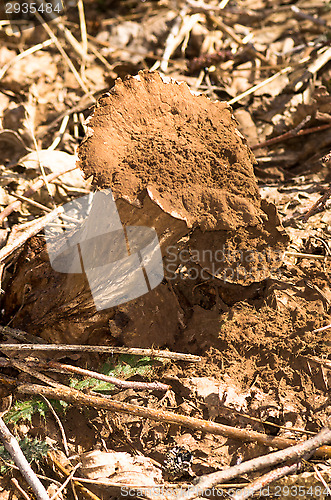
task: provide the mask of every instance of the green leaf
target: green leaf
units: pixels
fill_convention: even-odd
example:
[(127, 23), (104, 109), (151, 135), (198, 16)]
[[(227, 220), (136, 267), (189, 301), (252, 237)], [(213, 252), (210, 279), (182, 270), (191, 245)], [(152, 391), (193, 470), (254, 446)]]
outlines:
[[(45, 418), (46, 414), (50, 410), (48, 406), (45, 401), (37, 399), (32, 399), (34, 400), (16, 401), (12, 408), (8, 411), (4, 417), (4, 421), (7, 423), (16, 423), (21, 420), (28, 420), (30, 423), (33, 414), (37, 413)], [(62, 411), (69, 405), (63, 401), (54, 401), (50, 401), (55, 410)]]
[[(148, 357), (140, 357), (132, 355), (120, 355), (116, 362), (112, 357), (101, 367), (100, 372), (105, 375), (115, 377), (124, 380), (138, 374), (145, 377), (151, 378), (154, 368), (161, 360)], [(86, 388), (102, 392), (110, 391), (114, 389), (114, 385), (103, 381), (88, 377), (83, 380), (79, 380), (75, 378), (70, 380), (70, 386), (78, 390), (86, 389)]]
[[(34, 463), (38, 466), (42, 458), (46, 457), (48, 451), (50, 448), (48, 444), (44, 441), (41, 441), (36, 438), (32, 439), (26, 435), (23, 439), (19, 440), (19, 445), (22, 451), (30, 465)], [(3, 445), (0, 448), (0, 458), (9, 464), (8, 465), (0, 462), (0, 473), (4, 474), (10, 470), (10, 464), (14, 464), (12, 458)]]

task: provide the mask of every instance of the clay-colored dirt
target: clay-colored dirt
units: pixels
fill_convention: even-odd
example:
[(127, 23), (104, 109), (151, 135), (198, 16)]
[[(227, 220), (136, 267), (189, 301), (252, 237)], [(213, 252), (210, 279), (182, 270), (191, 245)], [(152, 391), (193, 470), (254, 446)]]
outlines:
[[(180, 391), (187, 391), (202, 404), (201, 416), (230, 424), (247, 424), (244, 417), (236, 415), (217, 392), (204, 401), (199, 392), (200, 378), (210, 378), (222, 386), (232, 388), (234, 408), (257, 418), (272, 415), (277, 423), (314, 430), (329, 417), (325, 407), (330, 379), (314, 356), (322, 357), (330, 352), (326, 334), (315, 330), (331, 322), (329, 295), (330, 265), (319, 260), (294, 264), (283, 259), (288, 240), (274, 204), (261, 199), (253, 172), (254, 157), (237, 130), (230, 108), (223, 103), (213, 103), (204, 97), (193, 96), (185, 85), (165, 84), (156, 74), (142, 73), (139, 80), (133, 78), (118, 82), (112, 91), (100, 99), (89, 123), (89, 132), (80, 149), (80, 165), (98, 188), (111, 187), (117, 201), (117, 208), (124, 225), (147, 225), (155, 228), (160, 239), (166, 278), (154, 290), (135, 300), (104, 311), (96, 311), (85, 275), (58, 273), (51, 268), (43, 241), (39, 238), (32, 239), (18, 258), (11, 282), (6, 288), (5, 313), (13, 326), (35, 334), (51, 342), (118, 344), (139, 347), (159, 346), (207, 356), (200, 366), (169, 367), (162, 374), (177, 386), (176, 393), (182, 412), (192, 415), (198, 414), (185, 404)], [(264, 450), (257, 446), (243, 446), (215, 438), (215, 468), (241, 456), (247, 458), (261, 454)], [(164, 444), (157, 445), (156, 430), (150, 450), (155, 458), (164, 453)], [(263, 432), (267, 429), (260, 423), (250, 422), (251, 427)], [(202, 473), (209, 470), (201, 461), (195, 472)], [(195, 397), (192, 387), (194, 378), (197, 384)], [(196, 452), (202, 453), (203, 446), (200, 442)], [(279, 431), (291, 436), (291, 431)]]
[[(213, 102), (202, 96), (193, 96), (186, 84), (164, 83), (157, 73), (141, 72), (138, 77), (117, 82), (111, 92), (100, 99), (89, 121), (87, 136), (79, 149), (80, 165), (86, 176), (93, 175), (94, 184), (99, 188), (111, 187), (115, 197), (119, 214), (124, 225), (144, 225), (156, 228), (163, 252), (165, 273), (169, 278), (169, 247), (190, 233), (186, 246), (201, 271), (226, 281), (247, 284), (265, 279), (280, 263), (279, 254), (288, 242), (274, 206), (261, 200), (253, 171), (254, 157), (238, 130), (230, 109), (225, 103)], [(116, 310), (96, 311), (84, 276), (60, 274), (50, 268), (44, 247), (37, 244), (28, 264), (23, 256), (6, 298), (7, 314), (12, 314), (20, 303), (14, 321), (15, 325), (32, 330), (44, 338), (54, 341), (83, 342), (100, 334), (111, 337), (108, 322)], [(181, 317), (184, 313), (172, 303), (169, 285), (161, 284), (156, 290), (122, 307), (129, 317), (134, 316), (138, 322), (130, 325), (127, 339), (124, 327), (121, 335), (115, 327), (114, 336), (129, 344), (164, 345), (172, 346), (177, 334), (183, 327)], [(225, 251), (226, 257), (218, 260), (217, 250)], [(142, 315), (134, 313), (135, 309), (143, 311)], [(178, 265), (182, 264), (180, 253)]]
[[(212, 421), (247, 430), (304, 441), (331, 422), (330, 390), (331, 378), (331, 257), (330, 164), (331, 127), (330, 63), (331, 9), (327, 2), (250, 0), (232, 1), (84, 0), (66, 3), (69, 10), (48, 24), (58, 43), (46, 31), (47, 24), (34, 26), (35, 16), (9, 23), (0, 13), (0, 245), (2, 253), (47, 211), (95, 191), (111, 187), (122, 225), (154, 227), (159, 239), (165, 274), (163, 281), (146, 295), (106, 310), (97, 311), (85, 274), (65, 274), (52, 270), (41, 231), (1, 261), (1, 325), (23, 330), (23, 336), (6, 327), (1, 342), (36, 342), (29, 332), (48, 342), (166, 348), (201, 355), (201, 363), (82, 353), (3, 351), (3, 366), (15, 357), (23, 364), (1, 367), (1, 374), (28, 383), (45, 383), (23, 371), (32, 368), (57, 381), (83, 390), (88, 395), (94, 390), (122, 402)], [(58, 418), (36, 394), (32, 405), (4, 383), (0, 392), (8, 406), (11, 396), (14, 404), (4, 418), (14, 436), (36, 438), (51, 444), (61, 465), (73, 467), (85, 456), (121, 452), (156, 460), (159, 475), (168, 451), (176, 445), (185, 446), (193, 453), (192, 473), (204, 475), (274, 451), (268, 447), (125, 414), (51, 402)], [(330, 485), (329, 462), (322, 459), (305, 462), (305, 472), (282, 478), (289, 496), (323, 500), (329, 493), (317, 478), (317, 468)], [(72, 373), (55, 372), (43, 361), (54, 360), (139, 382), (157, 381), (170, 385), (167, 391), (117, 387)], [(0, 500), (21, 498), (10, 479), (13, 475), (29, 497), (31, 491), (17, 470), (11, 469), (0, 481)], [(99, 263), (113, 256), (114, 234), (90, 240)], [(83, 483), (101, 499), (121, 498), (121, 490)], [(43, 460), (33, 469), (63, 484), (63, 475), (57, 476), (55, 467)], [(43, 172), (56, 175), (74, 165), (78, 154), (80, 168), (69, 172), (41, 187)], [(262, 474), (258, 472), (233, 479), (236, 484), (250, 482)], [(43, 480), (51, 499), (59, 484)], [(233, 493), (223, 484), (218, 490), (223, 499)], [(131, 471), (120, 478), (128, 485), (135, 478)], [(178, 479), (178, 488), (194, 482), (193, 478)], [(154, 479), (145, 471), (137, 485)], [(62, 498), (74, 498), (68, 483)], [(271, 484), (269, 500), (280, 498)], [(65, 456), (65, 441), (58, 417), (63, 427), (70, 457)], [(104, 221), (102, 209), (95, 228)], [(30, 188), (39, 179), (35, 194)], [(155, 67), (160, 73), (145, 71)]]
[[(227, 281), (249, 284), (267, 277), (271, 267), (278, 267), (280, 254), (288, 240), (280, 225), (278, 216), (273, 206), (261, 201), (253, 171), (254, 157), (238, 130), (230, 109), (225, 102), (212, 102), (204, 96), (193, 96), (185, 83), (164, 83), (158, 73), (140, 72), (138, 78), (129, 78), (124, 81), (118, 80), (111, 92), (100, 99), (90, 119), (86, 138), (79, 149), (80, 165), (86, 176), (92, 175), (94, 184), (100, 188), (111, 187), (116, 199), (130, 201), (133, 206), (129, 206), (123, 202), (117, 206), (124, 225), (132, 224), (133, 213), (138, 223), (154, 227), (158, 233), (166, 260), (167, 247), (179, 240), (179, 226), (183, 236), (193, 226), (194, 231), (190, 238), (189, 248), (198, 256), (196, 260), (204, 270)], [(227, 255), (220, 260), (215, 254), (220, 251)], [(150, 198), (155, 205), (152, 212), (149, 202)], [(238, 266), (237, 250), (242, 260)], [(180, 223), (181, 219), (186, 222), (186, 226)], [(157, 206), (162, 212), (156, 214)]]

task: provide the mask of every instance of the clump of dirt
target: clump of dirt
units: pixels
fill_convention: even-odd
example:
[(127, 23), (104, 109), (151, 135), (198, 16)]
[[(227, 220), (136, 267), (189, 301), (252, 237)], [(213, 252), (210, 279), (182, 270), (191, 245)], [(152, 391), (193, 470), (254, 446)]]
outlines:
[(203, 224), (205, 229), (232, 229), (249, 224), (256, 225), (259, 221), (260, 198), (253, 172), (254, 157), (238, 130), (230, 108), (225, 102), (213, 102), (203, 96), (193, 96), (185, 83), (164, 83), (158, 73), (140, 72), (139, 79), (132, 77), (124, 81), (118, 80), (113, 89), (99, 100), (92, 116), (87, 123), (89, 127), (86, 139), (79, 148), (80, 166), (87, 176), (93, 175), (95, 185), (102, 188), (111, 187), (116, 198), (124, 197), (132, 201), (138, 200), (145, 188), (151, 189), (154, 198), (164, 209), (185, 220), (190, 227), (195, 223)]
[[(187, 250), (206, 280), (215, 276), (223, 280), (247, 285), (265, 279), (280, 263), (280, 259), (269, 257), (269, 250), (277, 256), (286, 246), (288, 239), (282, 228), (274, 205), (261, 199), (253, 171), (254, 156), (236, 127), (231, 108), (224, 102), (213, 102), (203, 96), (194, 96), (185, 83), (164, 83), (158, 73), (140, 72), (139, 78), (131, 77), (124, 81), (118, 80), (113, 89), (99, 100), (90, 119), (86, 138), (79, 148), (79, 164), (86, 176), (93, 175), (94, 184), (99, 188), (111, 188), (123, 226), (141, 225), (155, 228), (159, 238), (167, 278), (169, 245), (177, 245), (185, 235)], [(152, 344), (173, 346), (191, 315), (191, 309), (179, 304), (170, 284), (161, 283), (155, 290), (120, 307), (96, 311), (85, 275), (64, 275), (52, 269), (41, 241), (29, 255), (29, 262), (20, 259), (18, 269), (6, 293), (6, 314), (14, 317), (12, 324), (54, 342), (84, 342), (104, 338), (110, 327), (111, 340), (144, 347)], [(242, 299), (242, 288), (237, 288), (235, 302)], [(179, 253), (178, 267), (183, 264)], [(219, 252), (227, 256), (219, 259)], [(231, 271), (231, 276), (221, 273)], [(244, 270), (244, 276), (237, 271)]]
[[(126, 225), (132, 224), (132, 216), (137, 223), (155, 227), (166, 254), (166, 247), (178, 241), (180, 235), (185, 236), (193, 226), (194, 231), (190, 238), (189, 246), (196, 256), (196, 262), (211, 275), (233, 282), (245, 284), (261, 280), (268, 276), (271, 268), (279, 265), (279, 253), (283, 251), (288, 241), (273, 205), (261, 200), (253, 170), (254, 156), (239, 132), (230, 107), (224, 102), (213, 102), (204, 96), (194, 96), (185, 83), (164, 83), (158, 73), (140, 72), (139, 78), (131, 77), (124, 81), (118, 80), (112, 90), (98, 101), (94, 112), (88, 122), (89, 127), (86, 138), (79, 148), (80, 166), (87, 176), (93, 175), (94, 184), (100, 188), (110, 187), (116, 199), (121, 201), (118, 208), (122, 222)], [(158, 213), (151, 213), (151, 202), (157, 207)], [(220, 260), (217, 256), (220, 252), (227, 255)], [(131, 205), (123, 203), (123, 199), (129, 201)], [(178, 225), (179, 221), (185, 221), (185, 225)], [(239, 255), (233, 257), (237, 250)]]

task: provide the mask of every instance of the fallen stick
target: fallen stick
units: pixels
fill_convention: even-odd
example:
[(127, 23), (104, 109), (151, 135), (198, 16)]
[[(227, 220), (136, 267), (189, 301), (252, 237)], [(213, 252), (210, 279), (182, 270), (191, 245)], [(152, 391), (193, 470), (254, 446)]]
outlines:
[[(85, 394), (75, 389), (66, 386), (62, 384), (56, 383), (56, 387), (50, 387), (34, 384), (24, 383), (0, 374), (0, 382), (16, 387), (17, 394), (27, 394), (37, 396), (42, 395), (52, 399), (63, 400), (69, 403), (117, 412), (129, 414), (170, 424), (176, 424), (189, 428), (217, 435), (222, 435), (234, 439), (242, 441), (255, 442), (268, 446), (282, 449), (297, 444), (294, 440), (281, 437), (275, 437), (257, 432), (233, 427), (193, 417), (185, 416), (162, 410), (148, 408), (128, 403), (119, 402), (112, 399), (99, 396)], [(315, 456), (320, 457), (331, 457), (331, 446), (324, 446), (316, 450)]]
[(11, 478), (11, 482), (14, 487), (20, 494), (23, 498), (23, 499), (27, 500), (31, 500), (31, 499), (19, 484), (16, 478)]
[[(54, 453), (50, 452), (48, 452), (48, 459), (53, 467), (53, 464), (57, 470), (58, 469), (66, 478), (71, 477), (71, 472), (58, 461)], [(75, 486), (84, 496), (84, 498), (86, 498), (90, 500), (100, 500), (100, 498), (98, 497), (88, 489), (86, 488), (76, 480), (74, 480), (71, 478), (72, 479)]]
[[(153, 390), (166, 391), (172, 388), (168, 384), (164, 384), (160, 382), (142, 382), (119, 379), (119, 378), (110, 376), (97, 372), (70, 365), (63, 363), (52, 361), (45, 362), (41, 361), (24, 363), (24, 367), (33, 369), (38, 368), (43, 371), (55, 371), (61, 373), (72, 373), (99, 380), (106, 382), (122, 389), (145, 390)], [(0, 367), (9, 366), (14, 366), (17, 360), (6, 359), (0, 357)]]
[(310, 217), (315, 214), (320, 207), (321, 206), (323, 206), (331, 195), (331, 188), (329, 188), (314, 204), (308, 211), (307, 213), (303, 215), (303, 219), (306, 223)]
[(265, 65), (272, 66), (270, 62), (264, 55), (259, 52), (251, 45), (243, 42), (241, 38), (235, 32), (232, 28), (228, 26), (217, 17), (210, 13), (206, 14), (214, 24), (224, 33), (231, 37), (240, 47), (244, 47), (252, 56), (261, 60)]
[[(26, 190), (23, 194), (24, 197), (29, 197), (36, 192), (45, 184), (45, 180), (49, 183), (56, 179), (62, 175), (76, 169), (77, 167), (70, 168), (66, 167), (66, 168), (59, 169), (56, 173), (52, 173), (44, 177), (38, 178), (30, 188)], [(22, 203), (20, 200), (16, 200), (8, 205), (0, 214), (0, 223), (14, 211), (18, 210)]]
[(11, 243), (4, 246), (0, 251), (0, 263), (10, 256), (13, 252), (22, 246), (28, 239), (37, 234), (50, 222), (64, 211), (63, 207), (61, 206), (51, 211), (51, 212), (46, 215), (35, 220), (33, 224), (21, 234)]
[[(90, 352), (116, 354), (128, 354), (142, 356), (148, 356), (152, 358), (166, 358), (176, 360), (195, 362), (201, 362), (201, 357), (194, 355), (155, 349), (132, 348), (108, 346), (76, 345), (50, 344), (0, 344), (0, 351), (56, 351), (79, 352)], [(1, 250), (0, 252), (0, 261), (1, 259)]]
[(299, 258), (305, 258), (315, 260), (326, 260), (331, 258), (331, 256), (329, 255), (325, 255), (311, 254), (299, 252), (289, 251), (285, 251), (284, 254), (284, 256), (293, 256)]
[(289, 448), (258, 457), (221, 471), (202, 476), (198, 480), (194, 480), (192, 485), (189, 490), (175, 497), (181, 500), (192, 500), (202, 495), (206, 490), (224, 482), (247, 473), (253, 472), (293, 459), (297, 460), (301, 457), (315, 450), (315, 457), (319, 449), (326, 448), (320, 445), (331, 442), (331, 430), (325, 427), (316, 435), (308, 440), (295, 445)]
[(53, 369), (65, 371), (70, 373), (74, 373), (80, 375), (85, 376), (106, 382), (114, 385), (117, 387), (124, 389), (130, 388), (134, 390), (155, 390), (166, 391), (170, 389), (169, 385), (158, 382), (143, 382), (124, 380), (120, 379), (116, 377), (105, 375), (101, 373), (62, 363), (53, 361), (51, 361), (44, 363), (34, 363), (34, 365), (40, 369), (45, 370)]
[(273, 482), (287, 475), (297, 473), (300, 469), (301, 465), (301, 461), (298, 461), (291, 465), (284, 465), (277, 468), (261, 476), (248, 485), (243, 488), (240, 492), (236, 492), (231, 498), (231, 500), (245, 500), (252, 496)]
[(46, 490), (34, 472), (31, 468), (20, 447), (15, 437), (11, 433), (0, 416), (0, 438), (3, 443), (5, 448), (8, 452), (19, 469), (22, 475), (25, 479), (33, 491), (35, 496), (39, 500), (50, 500)]
[(249, 146), (252, 151), (253, 150), (271, 146), (290, 139), (307, 135), (315, 133), (326, 130), (331, 128), (331, 123), (327, 123), (322, 125), (306, 129), (297, 130), (297, 127), (281, 135), (272, 138), (260, 143)]

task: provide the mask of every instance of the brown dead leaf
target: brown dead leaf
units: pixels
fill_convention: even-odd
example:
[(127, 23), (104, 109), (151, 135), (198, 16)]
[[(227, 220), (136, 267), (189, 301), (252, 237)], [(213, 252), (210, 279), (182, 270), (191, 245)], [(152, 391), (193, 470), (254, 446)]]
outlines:
[(126, 484), (140, 486), (152, 486), (163, 483), (162, 474), (161, 469), (156, 467), (150, 459), (141, 455), (133, 456), (125, 452), (103, 452), (99, 450), (96, 450), (82, 454), (79, 458), (82, 464), (79, 470), (87, 479), (104, 479), (108, 478), (112, 483)]
[[(25, 168), (29, 176), (32, 177), (32, 171), (37, 176), (41, 175), (41, 166), (44, 168), (45, 174), (55, 173), (65, 168), (70, 169), (75, 169), (78, 158), (74, 155), (69, 154), (63, 151), (53, 150), (41, 150), (37, 152), (33, 151), (20, 159), (19, 164)], [(61, 176), (63, 183), (73, 187), (80, 188), (86, 187), (86, 182), (78, 168)]]

